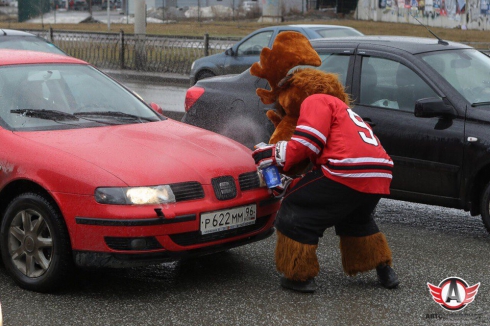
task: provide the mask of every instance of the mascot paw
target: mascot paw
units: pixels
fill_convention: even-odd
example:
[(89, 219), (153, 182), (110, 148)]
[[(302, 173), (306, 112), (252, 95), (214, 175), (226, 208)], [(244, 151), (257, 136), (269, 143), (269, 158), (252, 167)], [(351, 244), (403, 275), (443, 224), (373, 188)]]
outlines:
[(389, 265), (385, 264), (380, 264), (376, 269), (378, 277), (379, 280), (382, 286), (388, 289), (392, 289), (396, 288), (399, 284), (399, 281), (396, 273), (395, 272)]
[(274, 110), (268, 110), (266, 113), (266, 114), (268, 118), (273, 124), (275, 128), (278, 126), (282, 119), (282, 117)]

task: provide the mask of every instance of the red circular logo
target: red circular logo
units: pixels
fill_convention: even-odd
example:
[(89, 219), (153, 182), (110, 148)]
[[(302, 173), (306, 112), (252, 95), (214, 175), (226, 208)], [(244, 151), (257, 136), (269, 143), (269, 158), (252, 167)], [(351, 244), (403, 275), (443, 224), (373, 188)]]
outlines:
[(464, 280), (458, 277), (450, 277), (445, 279), (437, 286), (427, 283), (428, 286), (434, 301), (439, 304), (445, 309), (451, 311), (463, 310), (467, 305), (473, 301), (480, 285), (480, 282), (472, 286), (468, 286), (468, 283)]

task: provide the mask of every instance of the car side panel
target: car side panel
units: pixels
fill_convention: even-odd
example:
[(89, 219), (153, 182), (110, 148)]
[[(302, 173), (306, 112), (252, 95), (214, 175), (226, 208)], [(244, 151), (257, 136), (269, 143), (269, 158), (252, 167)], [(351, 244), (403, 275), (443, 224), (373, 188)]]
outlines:
[[(417, 118), (412, 113), (374, 106), (361, 105), (357, 102), (354, 110), (367, 122), (372, 126), (374, 132), (380, 140), (382, 144), (395, 163), (391, 189), (393, 198), (456, 207), (462, 207), (459, 199), (462, 176), (462, 169), (464, 153), (464, 114), (455, 119), (425, 118)], [(384, 53), (359, 49), (360, 56), (356, 59), (355, 75), (359, 76), (361, 69), (361, 56), (377, 56), (382, 57)], [(425, 81), (429, 80), (423, 71), (401, 56), (397, 57), (392, 55), (389, 59), (397, 60), (414, 70)], [(360, 80), (355, 80), (354, 84), (355, 98), (360, 98)], [(445, 98), (445, 93), (440, 95)]]
[[(490, 129), (490, 110), (489, 106), (475, 107), (468, 106), (465, 133), (466, 146), (464, 170), (465, 175), (463, 189), (479, 189), (484, 186), (490, 181), (490, 138), (488, 130)], [(477, 198), (471, 198), (471, 192), (463, 192), (462, 196), (468, 204), (478, 202)]]

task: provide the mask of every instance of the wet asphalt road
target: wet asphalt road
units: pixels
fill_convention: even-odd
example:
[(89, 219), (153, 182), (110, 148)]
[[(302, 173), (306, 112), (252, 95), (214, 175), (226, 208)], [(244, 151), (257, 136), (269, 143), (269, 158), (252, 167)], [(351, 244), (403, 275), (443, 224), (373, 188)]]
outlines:
[[(318, 325), (484, 325), (490, 323), (490, 274), (488, 270), (490, 239), (479, 218), (461, 211), (389, 200), (380, 201), (376, 215), (380, 228), (386, 235), (393, 251), (394, 266), (402, 283), (397, 290), (386, 290), (378, 285), (374, 271), (353, 277), (346, 277), (342, 271), (338, 241), (332, 230), (327, 230), (320, 244), (318, 253), (321, 269), (317, 282), (320, 287), (315, 294), (300, 294), (281, 289), (278, 283), (279, 277), (273, 265), (274, 235), (264, 241), (217, 254), (179, 263), (163, 264), (141, 268), (113, 270), (79, 271), (69, 286), (55, 294), (41, 294), (21, 290), (5, 274), (4, 268), (0, 267), (0, 293), (5, 325)], [(427, 287), (427, 282), (437, 285), (444, 279), (453, 276), (463, 278), (470, 286), (480, 281), (481, 285), (474, 301), (460, 312), (447, 312), (432, 300)]]

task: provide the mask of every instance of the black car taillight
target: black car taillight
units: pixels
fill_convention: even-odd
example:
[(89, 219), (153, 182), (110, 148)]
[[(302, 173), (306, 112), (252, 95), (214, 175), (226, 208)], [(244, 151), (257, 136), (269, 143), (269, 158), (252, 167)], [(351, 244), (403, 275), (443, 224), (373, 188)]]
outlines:
[(185, 100), (185, 111), (187, 112), (202, 95), (205, 91), (203, 87), (193, 86), (187, 90)]

